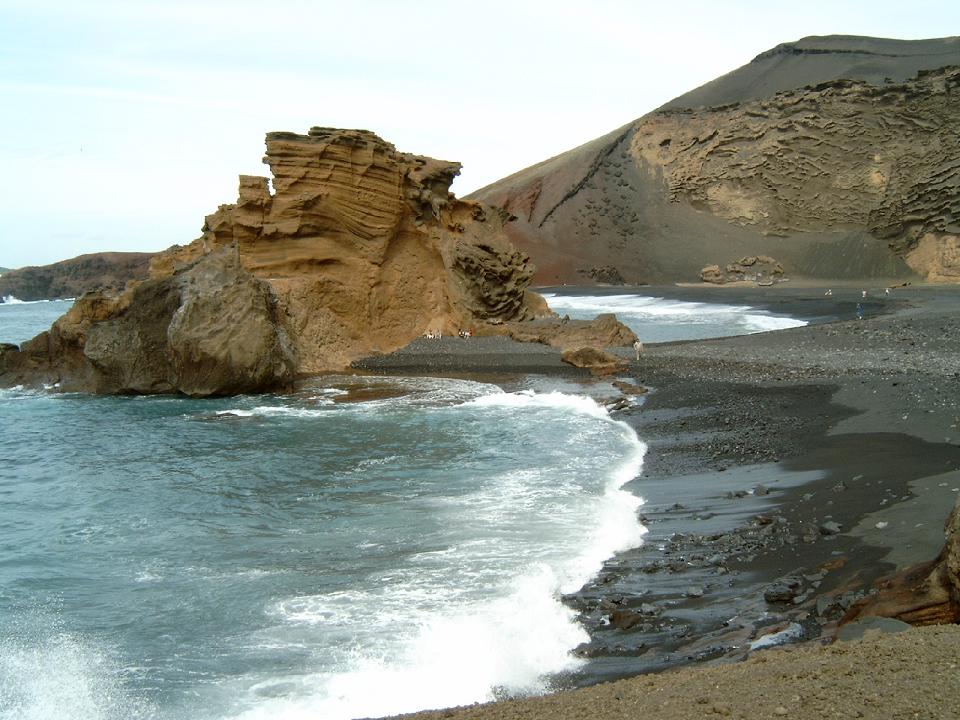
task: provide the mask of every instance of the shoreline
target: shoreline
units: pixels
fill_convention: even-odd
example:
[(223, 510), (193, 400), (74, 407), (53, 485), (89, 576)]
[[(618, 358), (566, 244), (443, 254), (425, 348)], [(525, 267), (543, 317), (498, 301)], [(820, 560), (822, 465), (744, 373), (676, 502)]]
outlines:
[[(647, 677), (646, 673), (695, 665), (725, 664), (745, 658), (750, 641), (785, 628), (794, 640), (830, 639), (845, 608), (868, 591), (873, 580), (909, 565), (933, 559), (943, 543), (942, 528), (960, 484), (956, 399), (960, 396), (959, 288), (903, 289), (881, 299), (865, 321), (844, 321), (843, 307), (857, 304), (859, 292), (851, 287), (824, 298), (822, 288), (794, 288), (774, 298), (768, 288), (708, 288), (714, 302), (749, 305), (788, 315), (802, 307), (813, 324), (788, 330), (713, 340), (652, 344), (621, 378), (653, 388), (643, 401), (611, 415), (630, 424), (649, 447), (641, 476), (624, 486), (647, 500), (640, 512), (649, 532), (642, 547), (611, 558), (595, 580), (565, 599), (591, 633), (591, 641), (574, 652), (589, 661), (582, 671), (556, 681), (557, 699), (609, 680)], [(535, 372), (575, 382), (588, 376), (559, 362), (559, 353), (543, 346), (527, 350), (479, 347), (475, 338), (451, 349), (427, 340), (375, 360), (362, 369), (379, 373), (407, 372), (494, 375), (502, 380)], [(785, 589), (782, 601), (766, 601), (763, 594), (778, 582), (798, 577), (798, 587)], [(670, 288), (669, 296), (700, 301), (701, 289)], [(507, 700), (490, 706), (489, 717), (498, 716), (500, 704), (531, 702)], [(633, 288), (603, 288), (610, 294), (625, 294)], [(642, 293), (661, 296), (657, 288), (637, 288)]]

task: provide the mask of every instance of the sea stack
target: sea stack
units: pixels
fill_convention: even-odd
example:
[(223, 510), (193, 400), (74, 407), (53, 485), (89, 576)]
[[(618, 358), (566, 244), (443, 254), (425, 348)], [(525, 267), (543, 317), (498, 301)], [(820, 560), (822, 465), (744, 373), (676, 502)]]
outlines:
[(710, 265), (720, 269), (749, 256), (773, 256), (787, 278), (960, 281), (960, 71), (960, 38), (909, 41), (843, 36), (806, 38), (765, 51), (750, 63), (680, 97), (609, 134), (490, 185), (469, 197), (502, 207), (518, 217), (507, 234), (538, 265), (538, 283), (643, 282), (696, 282)]
[(206, 219), (201, 237), (185, 247), (176, 246), (153, 258), (148, 279), (130, 284), (123, 293), (88, 292), (49, 330), (18, 348), (6, 346), (0, 354), (0, 384), (59, 384), (60, 389), (106, 393), (183, 393), (199, 396), (255, 392), (287, 387), (297, 376), (344, 369), (358, 357), (396, 350), (427, 331), (454, 335), (461, 329), (502, 332), (510, 323), (549, 313), (543, 300), (527, 290), (534, 270), (527, 256), (511, 246), (502, 229), (509, 215), (476, 202), (457, 200), (448, 190), (461, 165), (400, 152), (372, 132), (314, 127), (305, 135), (277, 131), (266, 135), (266, 162), (273, 178), (240, 176), (238, 202), (222, 206)]

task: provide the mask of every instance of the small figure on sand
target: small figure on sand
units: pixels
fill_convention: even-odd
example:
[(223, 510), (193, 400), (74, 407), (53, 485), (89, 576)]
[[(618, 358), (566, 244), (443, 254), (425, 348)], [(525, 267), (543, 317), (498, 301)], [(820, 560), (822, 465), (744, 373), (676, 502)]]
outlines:
[(866, 298), (867, 296), (867, 290), (863, 290), (862, 293), (862, 298)]
[(832, 296), (832, 289), (827, 289), (825, 293), (823, 294), (826, 296)]
[(862, 320), (864, 317), (864, 309), (862, 303), (857, 303), (856, 311), (858, 320)]
[(633, 348), (635, 351), (636, 361), (639, 361), (642, 352), (644, 348), (642, 343), (638, 338), (633, 344)]

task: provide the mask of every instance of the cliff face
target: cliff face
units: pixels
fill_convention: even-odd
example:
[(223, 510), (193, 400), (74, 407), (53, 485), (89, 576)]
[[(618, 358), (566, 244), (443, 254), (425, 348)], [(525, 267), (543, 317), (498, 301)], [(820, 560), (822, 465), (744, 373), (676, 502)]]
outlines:
[(960, 125), (960, 68), (924, 73), (914, 81), (875, 87), (864, 82), (836, 81), (798, 91), (780, 93), (773, 100), (757, 101), (707, 112), (663, 112), (636, 127), (631, 146), (633, 157), (662, 179), (668, 201), (684, 203), (740, 226), (755, 228), (765, 235), (788, 237), (799, 233), (862, 230), (890, 245), (919, 274), (934, 280), (960, 280), (957, 247), (960, 227)]
[[(751, 64), (690, 93), (611, 134), (480, 190), (471, 197), (503, 207), (520, 218), (509, 230), (512, 240), (530, 253), (541, 269), (540, 282), (584, 282), (602, 267), (613, 267), (627, 282), (695, 280), (705, 265), (723, 266), (744, 255), (772, 255), (782, 262), (787, 275), (817, 278), (922, 278), (960, 281), (960, 148), (955, 140), (960, 129), (960, 70), (943, 64), (960, 64), (960, 44), (956, 40), (898, 41), (837, 37), (811, 38), (763, 53)], [(726, 104), (703, 108), (698, 105), (718, 101)]]
[(267, 178), (241, 176), (238, 203), (222, 206), (205, 220), (203, 236), (186, 248), (174, 249), (154, 259), (153, 274), (160, 277), (212, 249), (236, 245), (243, 268), (268, 282), (280, 301), (298, 355), (298, 371), (307, 373), (344, 367), (359, 356), (396, 349), (429, 330), (450, 334), (488, 320), (509, 321), (534, 317), (526, 292), (533, 270), (526, 256), (512, 247), (503, 232), (506, 215), (473, 202), (458, 201), (448, 190), (461, 165), (403, 153), (368, 131), (313, 128), (307, 135), (268, 133), (264, 162), (271, 167), (273, 195)]
[(146, 278), (152, 253), (130, 253), (114, 252), (82, 255), (72, 259), (44, 266), (34, 266), (6, 271), (0, 269), (0, 297), (12, 296), (25, 301), (78, 297), (85, 292), (99, 288), (122, 289), (128, 281)]
[(398, 349), (426, 331), (504, 333), (515, 324), (549, 312), (540, 297), (526, 291), (533, 271), (526, 256), (513, 248), (502, 233), (506, 215), (477, 203), (458, 200), (447, 190), (460, 165), (402, 153), (369, 131), (312, 128), (308, 135), (268, 133), (266, 161), (273, 173), (272, 186), (268, 178), (241, 176), (238, 202), (222, 206), (206, 219), (202, 236), (189, 245), (173, 247), (153, 259), (148, 280), (132, 284), (124, 293), (90, 292), (48, 331), (18, 349), (9, 346), (0, 353), (0, 382), (58, 382), (62, 389), (114, 393), (184, 392), (195, 396), (260, 391), (288, 385), (297, 375), (344, 368), (361, 356)]

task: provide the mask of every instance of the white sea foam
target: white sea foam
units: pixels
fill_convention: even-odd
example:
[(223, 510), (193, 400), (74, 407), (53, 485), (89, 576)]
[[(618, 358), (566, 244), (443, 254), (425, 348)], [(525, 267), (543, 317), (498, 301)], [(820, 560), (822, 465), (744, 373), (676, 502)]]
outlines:
[(12, 295), (3, 296), (3, 303), (0, 303), (0, 308), (4, 305), (12, 306), (15, 305), (31, 305), (44, 303), (63, 302), (73, 302), (75, 298), (56, 299), (54, 300), (45, 299), (32, 301), (27, 301), (21, 300)]
[(755, 333), (804, 326), (807, 322), (795, 318), (776, 316), (750, 306), (672, 300), (636, 295), (566, 295), (546, 292), (544, 296), (553, 310), (579, 318), (591, 318), (602, 313), (615, 313), (619, 319), (644, 338), (652, 338), (656, 341)]
[(611, 426), (611, 431), (620, 434), (629, 449), (619, 463), (612, 467), (603, 496), (592, 500), (592, 518), (588, 523), (590, 534), (577, 553), (563, 566), (558, 569), (559, 591), (565, 593), (574, 592), (600, 570), (604, 561), (616, 553), (639, 545), (646, 530), (637, 520), (636, 511), (642, 503), (642, 499), (620, 488), (639, 474), (647, 446), (638, 439), (634, 430), (624, 422), (613, 420), (606, 409), (590, 397), (556, 392), (542, 393), (522, 392), (493, 394), (474, 399), (464, 404), (480, 407), (533, 408), (561, 409), (604, 421)]
[(43, 627), (39, 620), (36, 627), (18, 629), (16, 636), (0, 635), (0, 720), (133, 720), (155, 716), (153, 709), (124, 691), (119, 676), (119, 670), (106, 653), (81, 637), (58, 630), (55, 618), (51, 628), (43, 618)]
[(568, 410), (601, 419), (609, 419), (607, 411), (594, 400), (586, 396), (568, 394), (556, 391), (545, 393), (539, 393), (529, 390), (512, 393), (503, 392), (487, 394), (468, 401), (463, 405), (482, 407), (539, 408), (551, 408)]
[(329, 387), (331, 388), (324, 388), (320, 390), (320, 394), (324, 396), (338, 396), (347, 395), (348, 391), (340, 388)]
[(252, 409), (251, 414), (267, 417), (275, 416), (299, 418), (303, 419), (310, 418), (324, 417), (328, 415), (328, 411), (319, 409), (315, 407), (305, 407), (278, 405), (276, 406), (257, 406)]
[[(383, 715), (493, 700), (500, 694), (521, 695), (545, 692), (549, 676), (575, 669), (582, 663), (569, 652), (589, 637), (559, 596), (577, 589), (597, 573), (610, 555), (641, 543), (644, 531), (635, 512), (643, 500), (621, 489), (641, 468), (645, 447), (628, 425), (613, 419), (591, 398), (561, 393), (507, 393), (484, 386), (484, 394), (460, 404), (436, 408), (454, 420), (482, 412), (490, 422), (554, 422), (570, 431), (608, 440), (607, 449), (619, 448), (619, 455), (600, 462), (605, 479), (594, 491), (531, 467), (522, 467), (485, 479), (472, 494), (433, 500), (434, 509), (447, 503), (450, 512), (437, 515), (456, 526), (455, 543), (415, 554), (407, 563), (370, 580), (370, 588), (288, 598), (268, 609), (275, 618), (326, 638), (354, 638), (325, 650), (336, 659), (314, 675), (284, 676), (248, 688), (242, 720), (291, 720), (317, 716), (332, 720)], [(580, 459), (560, 454), (568, 464)]]
[[(495, 690), (508, 693), (528, 694), (545, 691), (544, 674), (574, 670), (581, 662), (568, 654), (571, 648), (589, 639), (585, 631), (574, 622), (574, 613), (556, 598), (557, 580), (549, 568), (541, 566), (516, 579), (511, 592), (488, 602), (453, 605), (444, 612), (422, 612), (411, 618), (417, 631), (395, 652), (381, 650), (380, 654), (358, 649), (345, 662), (342, 671), (301, 678), (303, 692), (259, 702), (239, 716), (245, 720), (291, 720), (314, 717), (336, 720), (384, 715), (495, 699)], [(369, 598), (347, 593), (322, 603), (292, 603), (287, 609), (291, 621), (350, 625), (352, 613), (360, 613), (382, 632), (388, 632), (396, 619), (370, 612)], [(251, 694), (263, 696), (263, 686), (255, 688)], [(275, 681), (284, 685), (293, 679), (286, 678)]]
[(244, 418), (247, 417), (252, 417), (255, 413), (251, 411), (240, 409), (230, 409), (226, 410), (216, 411), (216, 416), (223, 416), (227, 417), (232, 416)]

